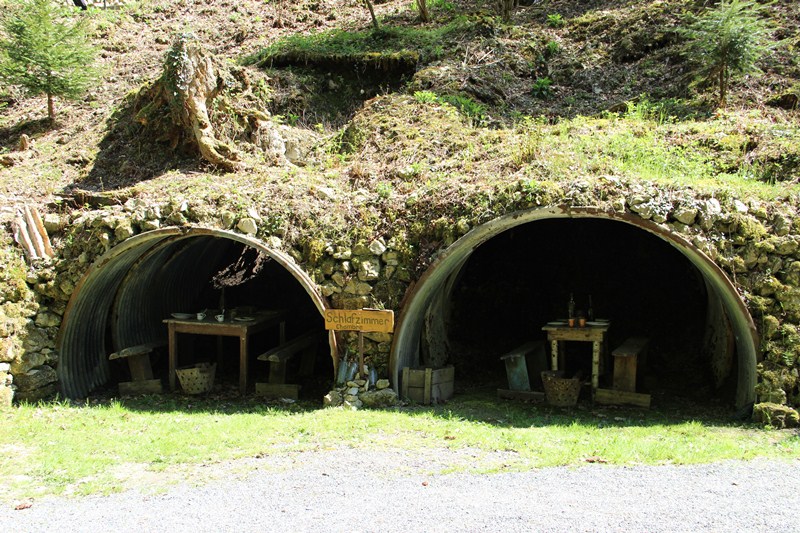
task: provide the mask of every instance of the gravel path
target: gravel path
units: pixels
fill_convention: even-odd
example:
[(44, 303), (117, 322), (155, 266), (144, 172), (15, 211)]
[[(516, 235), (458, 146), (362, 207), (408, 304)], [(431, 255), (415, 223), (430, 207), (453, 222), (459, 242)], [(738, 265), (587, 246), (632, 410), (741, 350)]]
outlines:
[(724, 463), (698, 466), (618, 467), (591, 464), (578, 468), (547, 468), (518, 473), (492, 474), (440, 474), (448, 464), (463, 464), (465, 452), (437, 451), (417, 455), (401, 451), (367, 452), (347, 449), (279, 455), (249, 460), (244, 470), (233, 463), (231, 470), (247, 472), (195, 488), (181, 483), (158, 495), (133, 491), (102, 497), (37, 499), (29, 509), (14, 510), (7, 503), (0, 516), (0, 532), (57, 531), (83, 532), (202, 531), (260, 532), (267, 531), (339, 532), (562, 531), (667, 531), (764, 532), (800, 531), (797, 499), (800, 492), (800, 461), (785, 463), (764, 461)]

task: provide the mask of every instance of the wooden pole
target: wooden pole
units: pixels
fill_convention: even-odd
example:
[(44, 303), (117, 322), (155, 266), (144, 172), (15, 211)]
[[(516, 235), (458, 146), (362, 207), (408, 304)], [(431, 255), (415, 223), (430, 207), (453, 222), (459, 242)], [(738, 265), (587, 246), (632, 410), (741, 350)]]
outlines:
[(364, 362), (364, 343), (363, 332), (359, 330), (358, 335), (358, 342), (359, 360), (359, 364), (358, 375), (364, 378)]
[(44, 250), (45, 254), (49, 257), (53, 257), (54, 254), (49, 237), (45, 228), (41, 217), (38, 211), (34, 208), (30, 210), (31, 214), (31, 218), (38, 232), (42, 239), (44, 246)]
[(40, 233), (36, 224), (30, 207), (26, 205), (24, 208), (24, 215), (29, 237), (33, 245), (37, 255), (40, 258), (47, 256), (43, 238)]
[(37, 253), (35, 248), (29, 237), (27, 226), (23, 215), (19, 213), (14, 222), (14, 236), (17, 242), (22, 246), (30, 261), (38, 259)]

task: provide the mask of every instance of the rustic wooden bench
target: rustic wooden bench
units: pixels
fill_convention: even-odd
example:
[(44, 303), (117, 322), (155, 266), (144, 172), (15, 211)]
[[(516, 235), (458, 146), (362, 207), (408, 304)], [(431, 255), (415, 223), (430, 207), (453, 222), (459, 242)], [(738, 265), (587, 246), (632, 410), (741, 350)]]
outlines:
[(644, 356), (649, 340), (647, 337), (632, 337), (627, 339), (618, 347), (611, 352), (614, 359), (613, 383), (612, 389), (629, 392), (635, 392), (636, 386), (638, 359)]
[(117, 352), (111, 353), (108, 360), (126, 359), (128, 363), (131, 376), (131, 382), (119, 382), (120, 395), (128, 395), (150, 393), (159, 393), (163, 391), (162, 383), (160, 379), (153, 379), (153, 375), (150, 358), (150, 354), (156, 349), (166, 347), (167, 341), (156, 341), (128, 347)]
[(611, 352), (614, 359), (614, 371), (612, 389), (602, 389), (598, 388), (595, 392), (594, 399), (597, 403), (614, 405), (627, 404), (646, 408), (650, 407), (651, 395), (636, 392), (637, 369), (639, 361), (645, 357), (649, 339), (642, 337), (632, 337), (627, 339), (618, 347)]
[(269, 381), (265, 383), (256, 383), (256, 393), (263, 396), (276, 397), (284, 397), (297, 399), (299, 393), (300, 385), (286, 384), (286, 372), (287, 362), (301, 352), (302, 358), (298, 375), (305, 376), (312, 374), (313, 370), (316, 347), (322, 335), (317, 331), (308, 331), (257, 356), (257, 360), (269, 362)]
[[(544, 341), (531, 341), (518, 346), (501, 356), (500, 360), (504, 362), (508, 379), (509, 389), (498, 389), (498, 397), (505, 399), (541, 400), (542, 392), (531, 391), (531, 374), (537, 385), (541, 383), (541, 371), (546, 370), (546, 346)], [(529, 374), (527, 356), (532, 355), (532, 362), (534, 366)]]

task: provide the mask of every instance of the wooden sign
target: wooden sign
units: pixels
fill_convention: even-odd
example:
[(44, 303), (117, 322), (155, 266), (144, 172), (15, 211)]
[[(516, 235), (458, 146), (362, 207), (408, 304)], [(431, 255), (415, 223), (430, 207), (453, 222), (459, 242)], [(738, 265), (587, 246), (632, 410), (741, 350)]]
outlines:
[(394, 318), (393, 311), (389, 310), (364, 309), (358, 310), (328, 309), (324, 311), (325, 323), (325, 329), (330, 330), (352, 331), (367, 332), (381, 332), (388, 333), (393, 332), (394, 322)]

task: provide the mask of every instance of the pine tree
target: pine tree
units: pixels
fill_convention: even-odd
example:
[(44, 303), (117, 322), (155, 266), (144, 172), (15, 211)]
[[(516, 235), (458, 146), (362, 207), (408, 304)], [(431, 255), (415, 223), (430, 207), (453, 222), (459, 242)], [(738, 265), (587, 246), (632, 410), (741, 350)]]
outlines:
[(756, 62), (770, 47), (768, 23), (761, 16), (765, 7), (751, 0), (721, 0), (715, 7), (692, 19), (691, 24), (683, 33), (689, 38), (688, 52), (692, 61), (696, 66), (694, 72), (699, 84), (715, 84), (718, 90), (718, 105), (724, 108), (731, 76), (757, 72)]
[(23, 0), (3, 16), (1, 24), (4, 34), (0, 38), (0, 81), (21, 87), (34, 96), (45, 94), (47, 98), (48, 116), (52, 121), (55, 117), (54, 96), (69, 99), (79, 99), (97, 78), (97, 72), (93, 65), (97, 51), (89, 43), (85, 12), (76, 13), (71, 9), (65, 9), (55, 0)]

